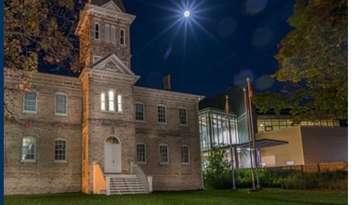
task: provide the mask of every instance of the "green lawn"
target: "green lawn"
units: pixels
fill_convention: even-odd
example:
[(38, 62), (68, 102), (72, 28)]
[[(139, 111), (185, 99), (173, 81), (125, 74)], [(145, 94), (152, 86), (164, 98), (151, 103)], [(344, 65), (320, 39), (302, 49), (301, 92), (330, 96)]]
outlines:
[(347, 194), (343, 192), (306, 191), (271, 189), (265, 189), (259, 192), (254, 192), (250, 193), (246, 190), (230, 191), (232, 190), (218, 191), (205, 191), (183, 192), (172, 192), (156, 193), (144, 195), (106, 196), (86, 195), (77, 193), (67, 194), (43, 195), (21, 196), (11, 196), (5, 197), (5, 205), (198, 205), (202, 204), (211, 205), (229, 205), (233, 204), (240, 205), (316, 205), (334, 205), (347, 204)]

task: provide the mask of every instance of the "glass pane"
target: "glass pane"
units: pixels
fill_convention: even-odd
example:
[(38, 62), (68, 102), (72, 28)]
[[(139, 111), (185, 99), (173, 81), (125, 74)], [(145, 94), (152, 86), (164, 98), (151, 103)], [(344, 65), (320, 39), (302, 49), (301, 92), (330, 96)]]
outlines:
[(115, 111), (114, 108), (115, 110), (114, 105), (114, 92), (113, 91), (109, 91), (108, 93), (109, 103), (109, 111)]
[(106, 99), (105, 94), (106, 93), (101, 93), (101, 110), (104, 111), (106, 110), (106, 104), (105, 99), (106, 101), (105, 97)]
[(25, 111), (36, 112), (36, 93), (32, 92), (33, 93), (26, 93), (24, 99), (25, 103), (24, 101), (24, 109)]
[(36, 146), (35, 138), (31, 137), (24, 137), (22, 141), (22, 160), (35, 160), (35, 156)]
[(56, 113), (62, 114), (66, 114), (67, 112), (67, 97), (64, 95), (56, 95)]

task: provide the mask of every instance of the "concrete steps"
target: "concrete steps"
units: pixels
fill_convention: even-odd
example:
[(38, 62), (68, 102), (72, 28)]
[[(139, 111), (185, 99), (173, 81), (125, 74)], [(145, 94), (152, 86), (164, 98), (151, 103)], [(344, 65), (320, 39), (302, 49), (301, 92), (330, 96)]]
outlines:
[(108, 176), (108, 189), (109, 189), (106, 194), (108, 195), (112, 195), (133, 194), (141, 194), (148, 193), (148, 190), (146, 189), (145, 182), (141, 179), (139, 178), (135, 175), (110, 175), (112, 176)]

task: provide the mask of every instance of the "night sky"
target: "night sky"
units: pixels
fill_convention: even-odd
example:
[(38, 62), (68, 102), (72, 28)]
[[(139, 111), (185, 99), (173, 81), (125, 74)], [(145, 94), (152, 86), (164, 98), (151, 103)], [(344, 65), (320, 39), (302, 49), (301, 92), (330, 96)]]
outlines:
[[(137, 85), (155, 88), (162, 88), (162, 79), (164, 75), (172, 74), (172, 90), (208, 96), (213, 96), (224, 92), (229, 88), (236, 85), (244, 85), (246, 77), (251, 77), (257, 90), (264, 91), (271, 88), (275, 83), (269, 76), (277, 70), (278, 65), (274, 58), (279, 43), (291, 29), (287, 22), (287, 20), (293, 11), (294, 0), (123, 0), (126, 8), (127, 12), (136, 16), (131, 28), (132, 57), (132, 70), (141, 77)], [(54, 8), (52, 12), (57, 12), (59, 26), (75, 47), (71, 56), (75, 56), (79, 49), (78, 39), (74, 34), (80, 11), (84, 4), (85, 0), (78, 0), (74, 13), (62, 14), (61, 9)], [(39, 68), (40, 72), (47, 72), (65, 75), (75, 75), (70, 70), (70, 65), (73, 59), (72, 58), (60, 65), (49, 65), (41, 63)], [(190, 10), (191, 14), (190, 18), (184, 18), (183, 14), (186, 9)], [(180, 19), (179, 23), (174, 22)], [(76, 20), (72, 19), (77, 16)]]
[[(187, 1), (188, 7), (197, 2), (199, 4), (195, 9), (191, 9), (191, 15), (198, 24), (189, 22), (184, 36), (184, 26), (174, 25), (171, 30), (162, 34), (162, 32), (174, 23), (178, 18), (182, 18), (184, 10), (175, 4), (183, 5), (183, 1), (163, 0), (124, 0), (127, 12), (137, 16), (132, 26), (131, 31), (132, 52), (133, 56), (132, 63), (132, 70), (141, 77), (138, 85), (157, 88), (162, 88), (162, 77), (168, 73), (172, 74), (172, 84), (173, 90), (212, 96), (222, 92), (234, 85), (239, 85), (248, 76), (252, 78), (257, 89), (264, 90), (272, 86), (273, 81), (264, 76), (273, 73), (277, 68), (277, 63), (273, 56), (276, 54), (279, 42), (291, 29), (287, 22), (288, 17), (292, 14), (294, 1), (290, 0), (199, 0), (195, 2), (191, 0)], [(191, 19), (184, 19), (183, 21), (191, 21)], [(179, 25), (185, 25), (181, 21)]]

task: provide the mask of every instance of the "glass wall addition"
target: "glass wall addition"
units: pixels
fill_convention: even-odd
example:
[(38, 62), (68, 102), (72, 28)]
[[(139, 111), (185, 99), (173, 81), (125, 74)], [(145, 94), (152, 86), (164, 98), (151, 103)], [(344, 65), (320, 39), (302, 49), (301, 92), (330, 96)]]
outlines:
[(248, 135), (246, 125), (246, 120), (243, 116), (238, 119), (237, 115), (231, 114), (227, 114), (221, 111), (212, 109), (208, 109), (200, 112), (199, 119), (199, 124), (201, 141), (201, 145), (202, 151), (206, 151), (212, 148), (217, 147), (222, 147), (227, 146), (231, 144), (238, 144), (243, 143), (248, 141)]

